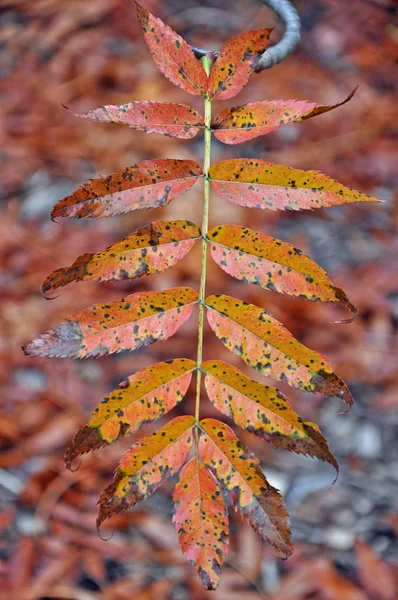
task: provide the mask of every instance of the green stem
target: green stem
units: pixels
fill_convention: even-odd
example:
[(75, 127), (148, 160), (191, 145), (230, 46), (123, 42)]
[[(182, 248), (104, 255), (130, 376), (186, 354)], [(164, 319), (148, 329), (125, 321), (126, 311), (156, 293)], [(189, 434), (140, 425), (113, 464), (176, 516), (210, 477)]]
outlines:
[[(204, 112), (205, 123), (204, 136), (204, 164), (203, 168), (204, 176), (204, 200), (202, 224), (202, 246), (201, 269), (199, 296), (199, 321), (198, 325), (197, 368), (196, 394), (195, 413), (196, 423), (199, 423), (201, 387), (201, 373), (200, 366), (202, 362), (203, 348), (203, 334), (205, 310), (204, 304), (205, 298), (207, 255), (207, 243), (206, 238), (208, 229), (209, 209), (210, 187), (208, 172), (210, 167), (211, 147), (211, 131), (210, 127), (211, 121), (211, 100), (205, 96)], [(204, 56), (201, 60), (203, 66), (208, 76), (209, 75), (212, 61), (209, 56)]]

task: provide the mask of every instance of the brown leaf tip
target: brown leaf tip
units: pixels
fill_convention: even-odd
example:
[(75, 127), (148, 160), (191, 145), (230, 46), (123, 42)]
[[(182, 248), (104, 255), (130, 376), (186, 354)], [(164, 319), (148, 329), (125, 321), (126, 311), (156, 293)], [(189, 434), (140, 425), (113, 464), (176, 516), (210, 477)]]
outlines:
[(346, 383), (334, 373), (323, 370), (319, 370), (316, 376), (311, 379), (317, 386), (316, 390), (329, 396), (336, 396), (344, 400), (349, 406), (346, 412), (350, 410), (354, 404), (354, 400), (350, 391)]
[(317, 430), (313, 423), (305, 422), (304, 421), (303, 425), (306, 432), (310, 439), (317, 445), (317, 450), (316, 454), (308, 451), (308, 455), (328, 463), (333, 466), (336, 471), (336, 476), (332, 483), (330, 487), (333, 487), (338, 478), (339, 474), (339, 465), (335, 457), (331, 451), (326, 440), (319, 430)]
[(343, 290), (337, 287), (333, 287), (334, 292), (337, 299), (340, 302), (350, 310), (352, 314), (351, 318), (341, 320), (333, 321), (333, 323), (338, 324), (348, 324), (354, 321), (359, 312), (357, 307), (353, 304), (352, 304)]
[(64, 460), (66, 468), (72, 471), (71, 464), (75, 459), (83, 454), (96, 450), (106, 445), (106, 443), (100, 436), (98, 430), (87, 426), (85, 426), (77, 432), (65, 453)]
[[(210, 574), (206, 570), (199, 566), (198, 570), (198, 574), (202, 583), (203, 587), (207, 590), (212, 591), (216, 590), (218, 585), (218, 580), (217, 582), (212, 580)], [(215, 566), (213, 564), (213, 568), (218, 577), (221, 575), (221, 568), (215, 559), (212, 563), (216, 563)]]
[[(122, 476), (120, 473), (117, 473), (113, 482), (107, 487), (103, 491), (100, 496), (98, 503), (99, 507), (98, 512), (98, 516), (96, 520), (96, 526), (98, 530), (103, 522), (111, 517), (111, 516), (120, 512), (124, 509), (123, 502), (115, 498), (114, 494), (117, 487), (118, 482)], [(123, 500), (127, 507), (124, 508), (128, 508), (128, 504), (127, 500)]]
[(123, 486), (123, 496), (119, 495), (120, 491), (118, 489), (121, 480), (125, 478), (125, 474), (119, 468), (115, 475), (114, 480), (102, 493), (97, 504), (99, 505), (98, 516), (96, 521), (97, 529), (99, 528), (102, 522), (119, 513), (133, 507), (144, 499), (146, 496), (139, 491), (135, 485), (134, 481), (130, 481)]

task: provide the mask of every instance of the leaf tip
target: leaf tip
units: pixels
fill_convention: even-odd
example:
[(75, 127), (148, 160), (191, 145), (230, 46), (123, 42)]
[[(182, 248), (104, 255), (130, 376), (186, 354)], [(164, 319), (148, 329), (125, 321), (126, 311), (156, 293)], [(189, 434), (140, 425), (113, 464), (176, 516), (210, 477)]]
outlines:
[(120, 478), (120, 474), (117, 473), (113, 482), (103, 490), (97, 503), (98, 507), (98, 515), (96, 521), (96, 527), (98, 532), (103, 522), (108, 519), (113, 515), (121, 511), (122, 507), (119, 502), (119, 506), (114, 506), (114, 501), (115, 499), (114, 492), (116, 488), (118, 479)]
[(334, 479), (329, 486), (327, 491), (329, 491), (333, 488), (339, 477), (339, 467), (337, 462), (337, 467), (335, 467), (336, 469), (336, 474)]
[(343, 389), (339, 391), (336, 395), (341, 398), (348, 404), (348, 408), (344, 411), (339, 412), (338, 414), (345, 414), (351, 411), (352, 408), (354, 404), (354, 400), (352, 396), (350, 390), (349, 392), (348, 388), (345, 390)]
[(84, 454), (101, 448), (107, 444), (101, 437), (97, 428), (93, 428), (86, 425), (82, 429), (78, 430), (73, 439), (70, 443), (64, 455), (64, 460), (66, 468), (72, 471), (71, 465), (74, 460)]
[(350, 391), (346, 383), (339, 377), (334, 372), (321, 369), (317, 372), (317, 377), (320, 378), (316, 383), (317, 387), (313, 390), (324, 393), (328, 396), (333, 396), (338, 397), (348, 404), (349, 408), (345, 411), (338, 414), (344, 414), (350, 410), (354, 404), (354, 400)]
[(54, 300), (62, 295), (62, 293), (61, 293), (56, 296), (51, 297), (46, 294), (54, 289), (52, 285), (52, 274), (50, 274), (43, 283), (41, 289), (42, 296), (48, 301)]
[(349, 309), (352, 314), (352, 316), (346, 319), (337, 320), (331, 322), (334, 324), (348, 324), (354, 321), (358, 314), (358, 310), (357, 306), (350, 302), (350, 301), (345, 293), (342, 289), (333, 286), (333, 290), (337, 300), (346, 307)]
[(41, 352), (42, 341), (39, 337), (22, 346), (23, 353), (27, 356), (34, 357), (41, 357), (43, 356)]
[(72, 468), (71, 464), (73, 459), (71, 461), (67, 461), (65, 458), (65, 465), (68, 470), (73, 473), (78, 471), (80, 468), (84, 459), (80, 458), (80, 462), (78, 464), (75, 468)]
[(59, 224), (59, 221), (56, 220), (56, 217), (60, 216), (57, 214), (56, 207), (55, 207), (51, 210), (50, 214), (50, 218), (52, 222)]
[(136, 9), (137, 17), (144, 32), (145, 34), (144, 25), (144, 18), (145, 18), (147, 22), (148, 19), (150, 14), (149, 11), (135, 0), (134, 0)]
[(336, 106), (336, 108), (341, 106), (350, 101), (354, 96), (359, 86), (359, 83), (340, 104), (339, 102)]
[(99, 531), (100, 533), (100, 529), (101, 525), (106, 518), (107, 517), (104, 517), (100, 507), (98, 515), (96, 519), (96, 525), (97, 533), (101, 538)]

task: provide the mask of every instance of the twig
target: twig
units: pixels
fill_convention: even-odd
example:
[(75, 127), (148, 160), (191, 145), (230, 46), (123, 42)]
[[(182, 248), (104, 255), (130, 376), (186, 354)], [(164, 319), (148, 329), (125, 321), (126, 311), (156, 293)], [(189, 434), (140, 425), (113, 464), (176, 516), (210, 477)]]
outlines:
[(264, 0), (267, 5), (280, 17), (285, 26), (285, 31), (281, 40), (274, 46), (265, 51), (257, 65), (256, 72), (267, 69), (281, 62), (290, 54), (295, 50), (299, 43), (301, 38), (300, 29), (301, 31), (301, 23), (300, 18), (296, 10), (289, 0)]
[[(295, 50), (299, 43), (301, 38), (300, 32), (301, 28), (300, 18), (296, 10), (289, 0), (264, 0), (264, 3), (274, 10), (274, 11), (280, 18), (285, 26), (285, 31), (281, 40), (275, 45), (265, 51), (257, 65), (256, 72), (260, 72), (273, 66), (281, 62), (290, 54)], [(197, 57), (200, 58), (209, 54), (217, 57), (218, 52), (212, 52), (201, 48), (191, 47)]]

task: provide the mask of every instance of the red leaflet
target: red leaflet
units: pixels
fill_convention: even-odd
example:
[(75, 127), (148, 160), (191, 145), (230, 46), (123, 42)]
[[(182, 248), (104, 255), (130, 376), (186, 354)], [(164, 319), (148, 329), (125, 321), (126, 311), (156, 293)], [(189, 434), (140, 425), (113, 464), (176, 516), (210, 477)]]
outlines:
[(202, 174), (202, 169), (196, 162), (188, 160), (166, 159), (145, 160), (138, 164), (109, 175), (90, 180), (79, 188), (72, 194), (59, 201), (54, 207), (51, 214), (53, 220), (59, 217), (68, 217), (87, 218), (112, 216), (135, 210), (156, 208), (164, 206), (190, 188)]
[(192, 139), (204, 125), (203, 117), (194, 109), (187, 105), (156, 101), (134, 101), (130, 103), (119, 105), (109, 105), (83, 113), (71, 112), (77, 117), (93, 120), (99, 122), (120, 124), (149, 133), (161, 134), (170, 137), (184, 139)]
[(346, 103), (354, 96), (354, 89), (345, 100), (337, 104), (325, 106), (310, 102), (295, 100), (284, 100), (256, 102), (225, 109), (212, 121), (212, 128), (217, 139), (226, 144), (237, 144), (271, 132), (286, 124), (301, 121), (334, 109)]
[(138, 371), (120, 384), (116, 389), (105, 397), (94, 411), (88, 424), (77, 432), (65, 455), (65, 462), (68, 469), (73, 460), (80, 455), (111, 443), (139, 430), (144, 425), (154, 421), (168, 412), (182, 400), (189, 386), (196, 363), (187, 359), (175, 359), (169, 361), (161, 362)]
[(180, 220), (178, 221), (156, 221), (96, 254), (85, 254), (77, 258), (71, 266), (53, 271), (45, 280), (42, 287), (43, 294), (68, 284), (73, 281), (95, 280), (100, 281), (112, 281), (137, 278), (146, 275), (151, 275), (162, 272), (178, 263), (189, 252), (200, 235), (199, 227), (188, 221)]
[(113, 483), (104, 490), (100, 497), (97, 524), (97, 528), (106, 519), (119, 512), (130, 508), (151, 495), (166, 479), (176, 474), (188, 457), (192, 446), (193, 438), (192, 428), (196, 419), (191, 416), (182, 416), (174, 419), (153, 434), (143, 438), (132, 446), (124, 455), (115, 474)]
[(76, 313), (23, 348), (24, 353), (31, 356), (69, 358), (91, 358), (119, 352), (123, 350), (134, 350), (153, 343), (166, 340), (176, 332), (189, 318), (198, 299), (198, 293), (190, 288), (181, 287), (159, 292), (141, 292), (133, 294), (120, 301), (107, 304), (98, 304)]
[(199, 426), (202, 430), (199, 443), (199, 459), (213, 472), (223, 488), (231, 504), (240, 511), (256, 532), (271, 545), (277, 555), (286, 558), (292, 553), (292, 545), (289, 520), (285, 505), (278, 491), (268, 483), (261, 470), (259, 462), (252, 452), (238, 439), (230, 427), (215, 419), (206, 419), (199, 422)]
[(239, 205), (248, 207), (275, 210), (298, 210), (328, 207), (359, 202), (382, 202), (368, 195), (346, 187), (337, 181), (317, 171), (306, 171), (257, 159), (233, 159), (214, 164), (209, 170), (212, 186), (219, 195), (229, 201)]
[(212, 257), (221, 268), (232, 276), (240, 280), (260, 286), (264, 288), (282, 293), (305, 298), (312, 301), (339, 302), (348, 308), (354, 315), (349, 321), (356, 316), (357, 310), (340, 288), (333, 286), (325, 271), (313, 261), (292, 245), (265, 235), (259, 232), (235, 225), (223, 225), (214, 228), (208, 232)]
[(261, 373), (267, 376), (271, 376), (292, 386), (310, 392), (321, 392), (327, 395), (340, 397), (351, 407), (353, 403), (353, 399), (345, 382), (335, 375), (326, 357), (308, 348), (296, 340), (293, 336), (282, 324), (259, 307), (225, 295), (214, 295), (206, 298), (207, 313), (209, 324), (217, 336), (227, 348), (239, 356), (250, 366), (255, 368)]
[(197, 572), (205, 589), (212, 590), (216, 589), (221, 573), (222, 562), (227, 549), (229, 529), (228, 513), (217, 483), (210, 471), (194, 457), (183, 467), (173, 494), (174, 508), (175, 506), (173, 521), (176, 527), (182, 551)]
[(218, 410), (229, 417), (238, 425), (282, 449), (314, 457), (329, 463), (338, 471), (338, 465), (324, 438), (315, 424), (303, 421), (294, 411), (284, 395), (274, 388), (266, 386), (251, 380), (233, 366), (223, 361), (207, 361), (201, 364), (202, 370), (206, 373), (205, 384), (209, 399)]
[(220, 52), (210, 72), (207, 94), (212, 99), (228, 99), (238, 94), (248, 81), (258, 62), (268, 45), (269, 37), (272, 29), (256, 29), (243, 34), (229, 41)]
[(207, 87), (207, 76), (200, 62), (194, 55), (190, 47), (186, 41), (160, 19), (151, 14), (136, 2), (138, 19), (144, 33), (144, 37), (152, 57), (157, 67), (173, 84), (187, 92), (194, 95), (205, 95)]

